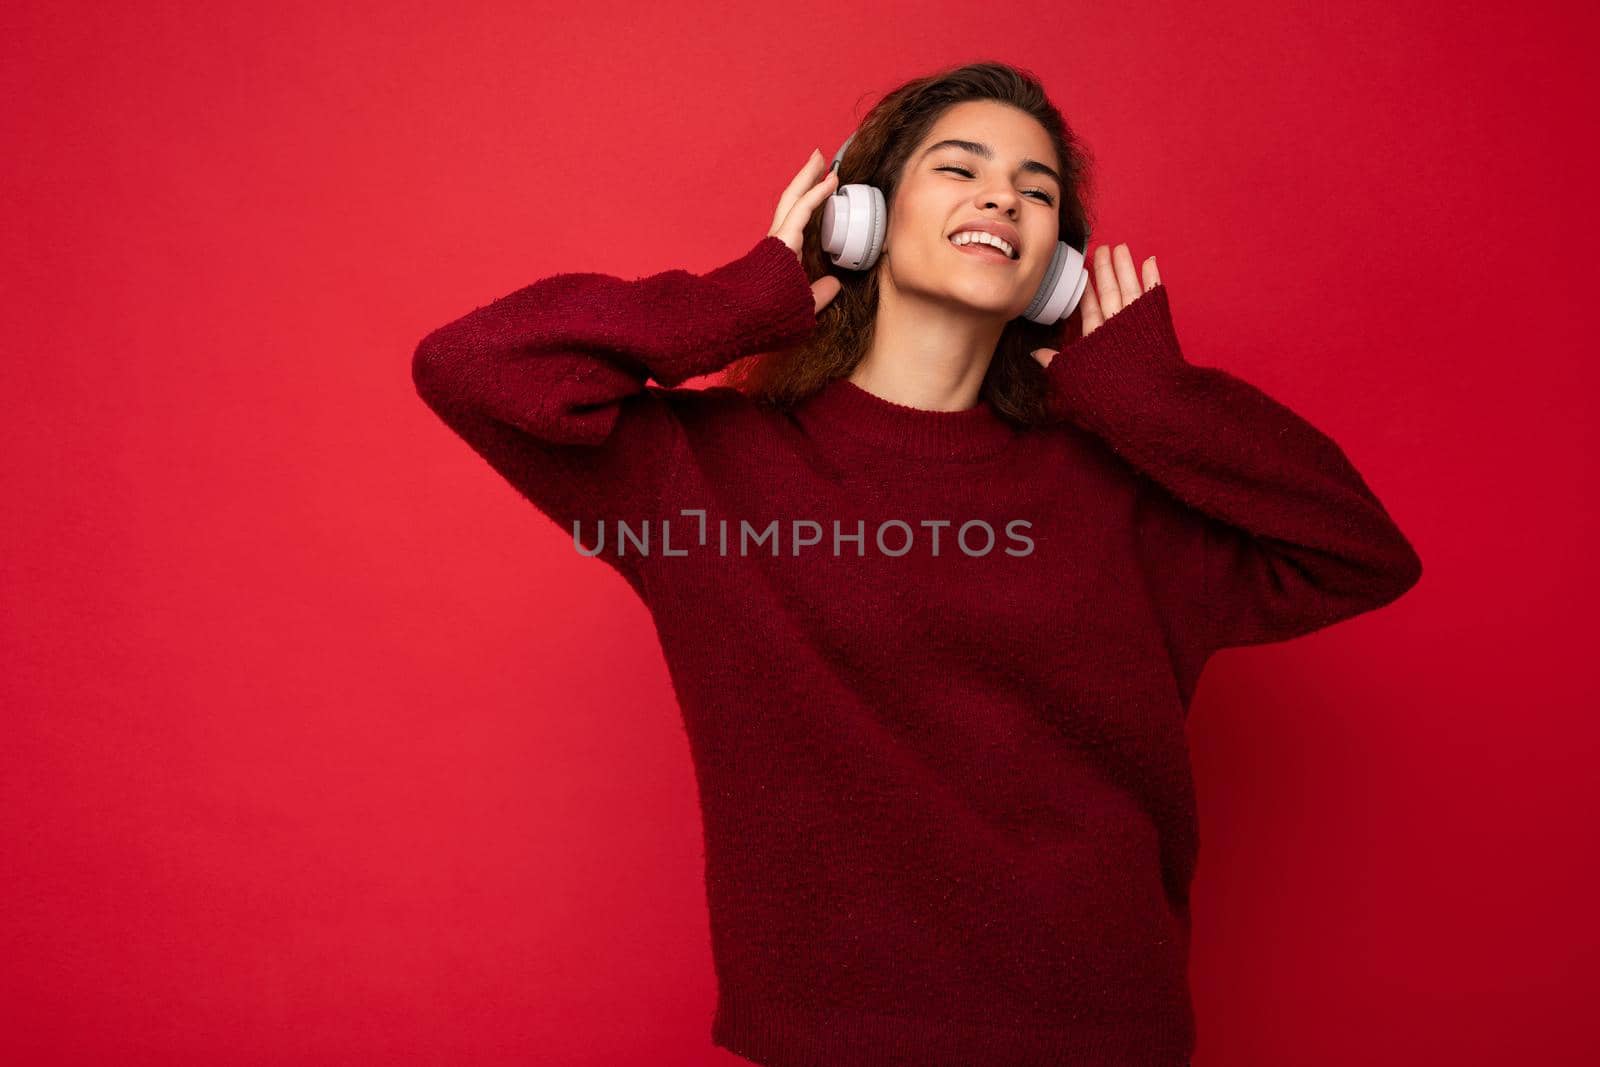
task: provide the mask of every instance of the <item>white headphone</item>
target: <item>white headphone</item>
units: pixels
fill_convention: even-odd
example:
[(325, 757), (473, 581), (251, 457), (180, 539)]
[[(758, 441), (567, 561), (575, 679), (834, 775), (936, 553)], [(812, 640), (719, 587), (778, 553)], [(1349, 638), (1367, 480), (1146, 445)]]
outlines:
[[(834, 265), (852, 270), (865, 271), (875, 264), (882, 250), (886, 232), (887, 212), (884, 195), (877, 187), (867, 184), (848, 184), (840, 188), (824, 202), (820, 231), (822, 246)], [(1085, 268), (1086, 238), (1084, 250), (1059, 240), (1039, 288), (1023, 316), (1048, 326), (1071, 314), (1083, 294), (1088, 278)], [(836, 171), (846, 149), (854, 137), (854, 133), (841, 145), (829, 168)]]

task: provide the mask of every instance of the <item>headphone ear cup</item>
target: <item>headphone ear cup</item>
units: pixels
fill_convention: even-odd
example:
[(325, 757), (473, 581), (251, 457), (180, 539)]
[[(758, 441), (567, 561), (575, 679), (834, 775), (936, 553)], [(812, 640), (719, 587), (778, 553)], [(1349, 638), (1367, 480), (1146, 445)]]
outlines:
[(822, 248), (835, 266), (861, 271), (869, 269), (875, 264), (882, 250), (886, 233), (886, 203), (882, 192), (874, 186), (865, 184), (844, 185), (824, 202), (820, 230)]
[(1063, 241), (1059, 241), (1039, 288), (1024, 315), (1031, 320), (1048, 326), (1071, 314), (1077, 305), (1087, 285), (1087, 273), (1084, 268), (1085, 254)]

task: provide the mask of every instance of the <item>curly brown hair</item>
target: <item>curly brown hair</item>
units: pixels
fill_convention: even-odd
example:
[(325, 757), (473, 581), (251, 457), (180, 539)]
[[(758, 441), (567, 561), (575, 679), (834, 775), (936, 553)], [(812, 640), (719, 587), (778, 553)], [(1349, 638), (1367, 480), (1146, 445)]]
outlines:
[[(1014, 106), (1037, 120), (1054, 143), (1061, 164), (1062, 194), (1059, 200), (1060, 239), (1086, 251), (1091, 228), (1087, 205), (1092, 157), (1066, 123), (1036, 77), (1026, 70), (986, 60), (911, 80), (885, 95), (861, 122), (839, 166), (839, 185), (857, 182), (876, 185), (890, 204), (907, 160), (948, 107), (967, 101), (990, 100)], [(786, 408), (855, 369), (870, 347), (877, 309), (879, 264), (866, 272), (838, 271), (842, 291), (818, 314), (818, 327), (802, 344), (738, 361), (728, 369), (724, 383), (763, 403)], [(1045, 326), (1020, 316), (1005, 325), (979, 393), (999, 415), (1021, 428), (1042, 423), (1046, 376), (1031, 352), (1039, 347), (1060, 348), (1066, 320)], [(820, 214), (816, 212), (806, 226), (800, 259), (810, 279), (820, 277), (832, 267), (820, 244)]]

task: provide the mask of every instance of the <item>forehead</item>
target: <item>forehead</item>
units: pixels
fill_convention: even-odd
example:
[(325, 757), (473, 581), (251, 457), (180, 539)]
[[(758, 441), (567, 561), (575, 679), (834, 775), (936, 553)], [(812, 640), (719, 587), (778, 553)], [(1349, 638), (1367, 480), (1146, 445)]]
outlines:
[(918, 153), (939, 141), (951, 138), (986, 143), (1001, 157), (1033, 158), (1055, 166), (1058, 162), (1054, 144), (1044, 129), (1033, 117), (1018, 109), (995, 101), (965, 101), (948, 108), (936, 121), (918, 147)]

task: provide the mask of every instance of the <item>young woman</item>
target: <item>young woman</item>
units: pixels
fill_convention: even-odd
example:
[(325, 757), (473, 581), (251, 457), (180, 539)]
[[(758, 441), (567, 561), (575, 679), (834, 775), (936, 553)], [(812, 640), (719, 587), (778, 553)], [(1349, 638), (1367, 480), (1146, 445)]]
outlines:
[[(1187, 972), (1190, 886), (1199, 845), (1184, 719), (1203, 665), (1220, 648), (1290, 639), (1391, 602), (1420, 578), (1420, 560), (1336, 443), (1284, 406), (1224, 370), (1189, 363), (1180, 349), (1153, 257), (1136, 270), (1127, 245), (1096, 248), (1069, 345), (1061, 326), (1024, 319), (1060, 239), (1084, 244), (1086, 157), (1033, 77), (987, 62), (913, 81), (889, 94), (858, 128), (836, 174), (815, 152), (780, 197), (769, 234), (735, 260), (699, 276), (677, 269), (630, 281), (599, 273), (557, 273), (433, 331), (416, 349), (412, 374), (423, 400), (524, 496), (622, 575), (650, 608), (685, 720), (702, 806), (717, 1003), (713, 1042), (760, 1064), (1185, 1064), (1196, 1043)], [(843, 181), (877, 185), (888, 207), (881, 254), (868, 271), (829, 270), (819, 244), (818, 210)], [(677, 389), (691, 378), (732, 367), (731, 385)], [(968, 245), (973, 229), (998, 237), (993, 251)]]

